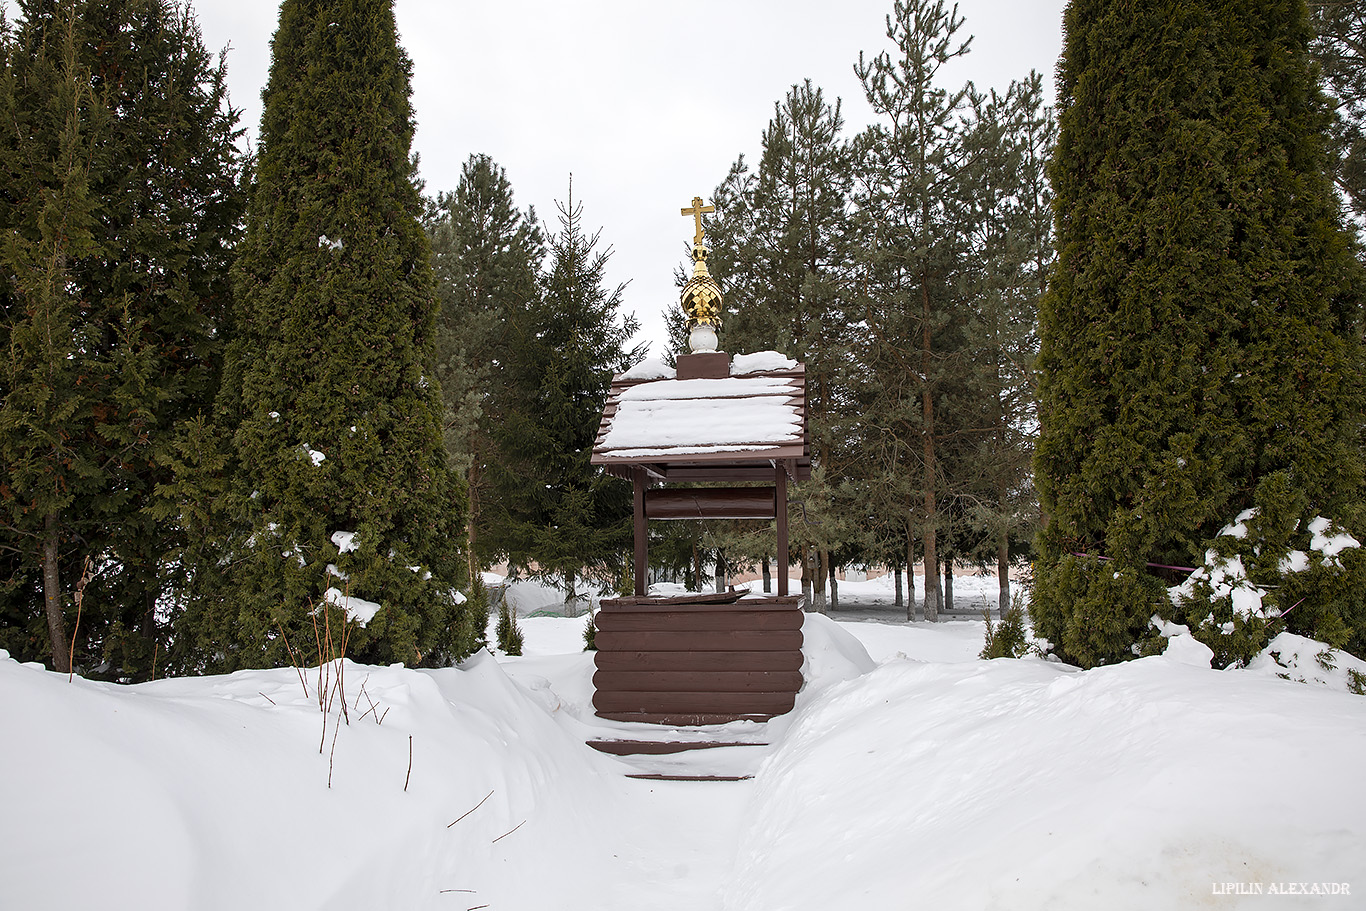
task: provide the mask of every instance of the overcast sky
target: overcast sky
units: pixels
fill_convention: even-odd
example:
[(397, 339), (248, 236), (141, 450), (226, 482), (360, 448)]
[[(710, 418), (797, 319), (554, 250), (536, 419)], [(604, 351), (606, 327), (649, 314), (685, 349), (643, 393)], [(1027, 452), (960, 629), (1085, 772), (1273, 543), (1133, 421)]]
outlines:
[[(520, 208), (530, 205), (555, 229), (556, 201), (566, 199), (571, 171), (586, 225), (615, 251), (608, 268), (611, 283), (628, 282), (623, 301), (643, 322), (642, 334), (661, 353), (664, 309), (678, 306), (672, 273), (686, 258), (693, 225), (678, 213), (697, 194), (708, 198), (739, 153), (756, 163), (762, 131), (789, 87), (809, 76), (830, 98), (841, 97), (848, 135), (872, 119), (853, 69), (861, 50), (870, 56), (890, 47), (883, 24), (893, 0), (702, 0), (668, 4), (651, 0), (398, 0), (396, 10), (402, 42), (413, 61), (416, 145), (428, 194), (456, 188), (461, 166), (471, 153), (487, 153), (508, 172)], [(970, 78), (981, 88), (1003, 89), (1033, 69), (1042, 73), (1051, 100), (1065, 0), (960, 0), (959, 11), (966, 21), (959, 35), (975, 35), (972, 52), (948, 76), (955, 87)], [(192, 0), (209, 50), (228, 47), (229, 89), (250, 133), (255, 136), (278, 11), (276, 0)]]

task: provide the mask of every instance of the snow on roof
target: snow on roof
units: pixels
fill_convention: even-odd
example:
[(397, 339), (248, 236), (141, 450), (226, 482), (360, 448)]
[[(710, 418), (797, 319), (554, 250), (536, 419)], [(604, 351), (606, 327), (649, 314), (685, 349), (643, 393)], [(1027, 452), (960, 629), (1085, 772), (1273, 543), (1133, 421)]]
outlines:
[(676, 375), (676, 370), (657, 358), (648, 357), (619, 376), (620, 379), (637, 380), (645, 380), (666, 378), (673, 379)]
[[(718, 378), (666, 379), (629, 383), (627, 376), (618, 377), (602, 421), (594, 459), (598, 464), (633, 459), (734, 453), (743, 458), (800, 457), (805, 443), (804, 396), (804, 374), (799, 365), (782, 358), (788, 368), (783, 375), (749, 375)], [(757, 362), (777, 370), (777, 362), (770, 358)]]
[(764, 351), (751, 354), (740, 354), (733, 356), (731, 363), (731, 375), (741, 375), (766, 371), (772, 371), (791, 370), (797, 367), (797, 362), (776, 351)]

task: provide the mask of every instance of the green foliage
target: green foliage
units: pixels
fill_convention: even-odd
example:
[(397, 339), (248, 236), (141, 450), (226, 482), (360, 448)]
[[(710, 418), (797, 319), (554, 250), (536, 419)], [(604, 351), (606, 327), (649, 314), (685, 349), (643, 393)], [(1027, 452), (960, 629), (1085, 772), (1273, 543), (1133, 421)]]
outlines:
[(136, 679), (149, 676), (154, 654), (164, 651), (157, 606), (177, 599), (185, 581), (185, 531), (163, 494), (173, 483), (170, 467), (175, 441), (195, 414), (206, 408), (218, 383), (219, 339), (229, 306), (228, 272), (242, 206), (236, 115), (226, 103), (223, 67), (212, 63), (189, 9), (159, 0), (23, 3), (20, 22), (3, 36), (5, 74), (0, 85), (3, 222), (8, 229), (0, 249), (0, 344), (7, 353), (0, 383), (0, 445), (8, 479), (1, 487), (0, 547), (21, 555), (5, 587), (4, 623), (19, 622), (28, 631), (7, 639), (23, 659), (67, 657), (68, 640), (39, 650), (22, 618), (42, 598), (48, 603), (50, 640), (74, 613), (74, 595), (87, 557), (92, 562), (73, 651), (84, 672)]
[(491, 491), (485, 553), (506, 555), (512, 565), (567, 579), (566, 600), (575, 598), (574, 578), (581, 573), (604, 579), (614, 578), (631, 544), (631, 487), (590, 464), (592, 448), (613, 374), (639, 361), (644, 348), (624, 349), (639, 326), (633, 316), (620, 316), (622, 285), (609, 292), (604, 283), (609, 251), (596, 250), (599, 235), (584, 233), (581, 206), (574, 203), (571, 187), (569, 202), (560, 208), (560, 232), (550, 239), (551, 262), (538, 298), (508, 318), (500, 357), (505, 369), (507, 405), (495, 434), (501, 457), (488, 466)]
[[(1137, 569), (1098, 559), (1068, 555), (1061, 559), (1050, 573), (1037, 575), (1030, 610), (1036, 636), (1049, 642), (1055, 654), (1086, 668), (1115, 663), (1139, 654), (1154, 638), (1149, 619), (1167, 612), (1167, 594), (1160, 580)], [(1039, 604), (1062, 604), (1070, 607), (1067, 611), (1039, 610)]]
[(470, 501), (467, 536), (472, 575), (478, 573), (477, 546), (489, 529), (481, 506), (491, 493), (486, 466), (502, 459), (493, 425), (496, 416), (504, 414), (509, 403), (502, 400), (508, 379), (500, 368), (507, 324), (529, 310), (539, 296), (538, 273), (545, 254), (544, 239), (533, 209), (524, 214), (515, 209), (511, 185), (504, 171), (485, 155), (473, 155), (465, 164), (455, 193), (440, 194), (433, 207), (436, 215), (429, 226), (440, 311), (436, 341), (436, 375), (440, 381), (444, 405), (444, 439), (451, 466), (464, 480)]
[(498, 648), (506, 655), (515, 656), (521, 656), (523, 652), (524, 641), (522, 632), (507, 598), (504, 596), (499, 599), (498, 618), (495, 633)]
[[(1258, 487), (1254, 506), (1238, 517), (1240, 521), (1213, 539), (1203, 570), (1194, 576), (1176, 600), (1176, 618), (1192, 628), (1192, 634), (1214, 650), (1216, 666), (1244, 665), (1265, 648), (1272, 637), (1285, 630), (1361, 655), (1366, 639), (1360, 632), (1366, 624), (1366, 559), (1360, 547), (1350, 547), (1333, 556), (1314, 548), (1316, 532), (1329, 532), (1332, 527), (1308, 514), (1308, 503), (1288, 472), (1276, 472), (1264, 478)], [(1244, 579), (1243, 588), (1260, 593), (1260, 605), (1239, 609), (1228, 589), (1232, 582)], [(1228, 582), (1218, 577), (1232, 575)]]
[(382, 605), (372, 620), (353, 634), (348, 653), (358, 661), (439, 666), (466, 656), (482, 637), (472, 607), (457, 603), (456, 590), (465, 583), (464, 490), (447, 467), (442, 442), (440, 393), (432, 378), (436, 321), (435, 290), (409, 151), (414, 127), (409, 98), (410, 63), (399, 46), (390, 0), (310, 2), (285, 0), (274, 40), (255, 178), (236, 278), (238, 305), (218, 419), (231, 437), (230, 488), (222, 498), (221, 559), (231, 567), (220, 594), (207, 593), (186, 615), (188, 662), (211, 669), (278, 664), (288, 659), (282, 640), (300, 638), (323, 599), (362, 598)]
[(594, 613), (591, 610), (587, 615), (586, 623), (583, 635), (584, 643), (584, 651), (596, 651), (595, 636), (596, 630)]
[(1366, 38), (1366, 12), (1359, 3), (1336, 0), (1309, 0), (1310, 22), (1314, 32), (1309, 51), (1320, 68), (1323, 85), (1333, 105), (1333, 121), (1330, 133), (1335, 184), (1344, 197), (1360, 231), (1361, 221), (1366, 218), (1366, 116)]
[(1019, 658), (1027, 654), (1029, 648), (1025, 627), (1025, 610), (1022, 602), (1017, 595), (999, 623), (994, 623), (990, 611), (984, 612), (985, 626), (985, 645), (979, 656), (983, 661), (998, 658)]
[[(1077, 630), (1057, 641), (1065, 659), (1087, 664), (1123, 659), (1142, 635), (1147, 599), (1102, 604), (1103, 597), (1136, 598), (1140, 593), (1079, 572), (1075, 553), (1112, 557), (1127, 579), (1150, 563), (1192, 565), (1226, 519), (1250, 505), (1261, 478), (1285, 470), (1321, 514), (1343, 515), (1361, 492), (1360, 413), (1360, 318), (1362, 274), (1341, 224), (1326, 171), (1325, 132), (1329, 120), (1309, 69), (1304, 8), (1295, 1), (1137, 8), (1111, 0), (1075, 0), (1065, 16), (1066, 46), (1059, 79), (1060, 135), (1054, 165), (1059, 261), (1040, 309), (1040, 426), (1035, 480), (1048, 525), (1039, 536), (1033, 613), (1041, 631)], [(1088, 636), (1079, 631), (1093, 617), (1105, 627)]]

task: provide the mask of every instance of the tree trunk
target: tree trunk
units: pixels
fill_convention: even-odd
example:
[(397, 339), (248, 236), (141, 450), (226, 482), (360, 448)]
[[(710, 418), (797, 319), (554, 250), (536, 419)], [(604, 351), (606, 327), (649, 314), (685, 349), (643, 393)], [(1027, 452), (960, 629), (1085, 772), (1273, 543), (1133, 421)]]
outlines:
[(564, 574), (566, 585), (565, 616), (569, 617), (577, 615), (575, 579), (575, 572), (572, 570), (566, 570)]
[(71, 645), (65, 626), (59, 568), (59, 535), (58, 514), (53, 512), (46, 515), (42, 551), (44, 601), (54, 669), (62, 673), (71, 673)]
[(827, 613), (828, 607), (825, 582), (828, 571), (828, 552), (823, 549), (815, 551), (815, 563), (813, 579), (814, 606), (816, 611), (823, 614)]
[(688, 586), (688, 590), (702, 592), (703, 567), (701, 550), (695, 544), (692, 549), (693, 559), (693, 577), (692, 584)]
[(835, 564), (831, 563), (829, 567), (830, 603), (830, 608), (833, 612), (839, 610), (837, 572), (838, 568)]
[(899, 566), (892, 564), (891, 569), (894, 579), (894, 585), (895, 597), (894, 606), (899, 607), (903, 607), (904, 601), (902, 579)]
[(951, 553), (946, 553), (943, 563), (943, 575), (944, 579), (943, 598), (943, 610), (950, 611), (954, 609), (953, 586), (953, 557)]
[(906, 603), (907, 621), (911, 622), (916, 619), (914, 577), (914, 551), (912, 538), (908, 533), (907, 540), (907, 599)]
[(801, 545), (801, 582), (804, 599), (805, 609), (809, 611), (814, 609), (810, 552), (808, 545)]
[(716, 552), (714, 586), (714, 591), (718, 593), (726, 592), (726, 565), (723, 551), (719, 549)]
[(1009, 574), (1008, 544), (1004, 532), (997, 546), (997, 567), (999, 591), (998, 600), (998, 617), (1003, 620), (1010, 605), (1011, 596)]
[(772, 591), (772, 576), (768, 559), (765, 557), (762, 562), (762, 589), (765, 594), (770, 594)]
[(477, 479), (477, 465), (471, 464), (467, 477), (467, 485), (469, 501), (469, 507), (467, 515), (466, 532), (467, 564), (469, 576), (468, 584), (472, 589), (477, 575), (480, 571), (475, 553), (476, 537), (476, 519), (478, 508), (478, 497), (476, 485)]

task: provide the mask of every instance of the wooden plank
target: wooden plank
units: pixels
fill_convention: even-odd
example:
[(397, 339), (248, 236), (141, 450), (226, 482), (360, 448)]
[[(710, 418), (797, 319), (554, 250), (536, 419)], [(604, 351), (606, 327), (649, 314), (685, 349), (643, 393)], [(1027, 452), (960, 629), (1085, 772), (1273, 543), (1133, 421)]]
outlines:
[(595, 667), (600, 670), (641, 671), (799, 671), (803, 663), (803, 653), (798, 650), (776, 651), (605, 651), (599, 648), (594, 657)]
[(663, 781), (722, 782), (738, 782), (752, 779), (753, 775), (737, 775), (733, 776), (717, 775), (695, 775), (652, 773), (635, 773), (624, 776), (631, 779)]
[(800, 611), (803, 599), (802, 595), (752, 597), (738, 598), (743, 592), (689, 595), (672, 597), (651, 596), (642, 598), (629, 596), (613, 599), (605, 599), (600, 602), (601, 609), (611, 611), (630, 611), (675, 610), (685, 606), (688, 611)]
[(714, 671), (675, 671), (599, 670), (592, 676), (595, 690), (602, 692), (702, 693), (711, 692), (776, 693), (796, 693), (802, 687), (803, 679), (800, 671), (760, 671), (738, 670)]
[(606, 720), (642, 724), (665, 725), (675, 727), (690, 727), (725, 724), (737, 721), (748, 721), (763, 722), (772, 718), (773, 714), (755, 713), (690, 713), (646, 712), (606, 712), (598, 711), (597, 716)]
[(614, 631), (692, 631), (715, 630), (789, 630), (802, 628), (804, 614), (797, 610), (769, 611), (725, 611), (661, 610), (639, 611), (614, 610), (610, 611), (599, 610), (596, 615), (597, 630)]
[(592, 740), (587, 745), (600, 752), (618, 756), (637, 755), (668, 755), (695, 750), (730, 747), (748, 747), (769, 746), (765, 742), (723, 741), (648, 741), (626, 740)]
[(659, 631), (650, 632), (634, 631), (629, 632), (603, 631), (596, 633), (595, 644), (600, 651), (778, 651), (800, 649), (803, 641), (801, 630), (722, 630), (677, 632)]
[(598, 690), (593, 697), (593, 705), (599, 712), (647, 712), (692, 714), (696, 713), (781, 714), (791, 710), (795, 703), (795, 695), (788, 693), (726, 693), (603, 692)]
[(633, 566), (635, 595), (642, 597), (647, 595), (648, 549), (648, 535), (646, 509), (646, 484), (645, 469), (638, 467), (633, 469), (633, 496), (634, 512), (633, 527), (634, 543)]
[(741, 488), (655, 489), (645, 493), (645, 514), (647, 518), (661, 520), (704, 519), (772, 519), (777, 513), (774, 487), (748, 487)]

